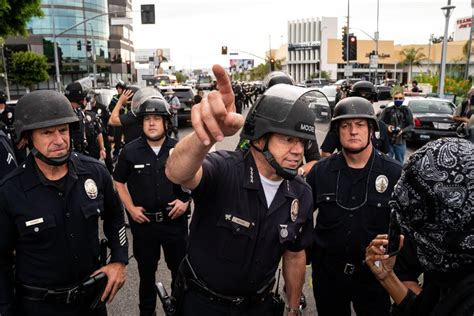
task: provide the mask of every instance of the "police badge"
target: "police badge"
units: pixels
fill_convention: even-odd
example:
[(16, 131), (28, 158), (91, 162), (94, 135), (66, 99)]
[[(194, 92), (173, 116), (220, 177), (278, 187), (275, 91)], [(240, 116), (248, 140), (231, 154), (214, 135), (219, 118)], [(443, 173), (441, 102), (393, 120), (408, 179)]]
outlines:
[(283, 238), (289, 237), (288, 236), (288, 231), (287, 229), (288, 225), (286, 225), (280, 224), (280, 228), (281, 228), (280, 232), (280, 236)]
[(84, 183), (85, 192), (90, 199), (96, 199), (98, 195), (98, 191), (97, 186), (94, 180), (90, 179), (87, 179)]
[(290, 217), (292, 222), (295, 222), (297, 218), (299, 210), (299, 201), (298, 199), (294, 199), (291, 204), (290, 211)]
[(388, 178), (384, 175), (380, 175), (376, 178), (375, 185), (376, 191), (380, 193), (384, 193), (387, 190), (389, 181), (388, 182)]

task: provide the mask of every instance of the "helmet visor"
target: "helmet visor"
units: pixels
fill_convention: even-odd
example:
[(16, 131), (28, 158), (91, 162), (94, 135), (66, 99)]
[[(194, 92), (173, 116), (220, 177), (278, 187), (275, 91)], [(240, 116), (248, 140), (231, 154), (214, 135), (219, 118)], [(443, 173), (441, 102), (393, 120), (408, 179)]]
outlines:
[(308, 108), (314, 113), (315, 117), (315, 125), (316, 137), (320, 136), (323, 138), (329, 129), (331, 120), (331, 111), (328, 99), (326, 97), (323, 93), (317, 90), (311, 90), (304, 95), (299, 99), (307, 104)]

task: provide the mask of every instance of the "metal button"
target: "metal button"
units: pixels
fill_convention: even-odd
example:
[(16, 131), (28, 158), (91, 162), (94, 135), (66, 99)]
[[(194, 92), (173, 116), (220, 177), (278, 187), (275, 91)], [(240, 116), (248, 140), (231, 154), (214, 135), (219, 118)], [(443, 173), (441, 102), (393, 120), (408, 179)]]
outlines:
[(379, 203), (378, 202), (377, 207), (381, 207), (381, 203)]
[(66, 218), (70, 218), (71, 216), (72, 215), (68, 212), (66, 213), (65, 214)]
[(100, 210), (101, 209), (97, 208), (97, 213), (100, 214)]
[(71, 240), (73, 237), (74, 239), (74, 234), (72, 232), (70, 235)]
[(352, 196), (352, 200), (355, 200), (357, 198), (354, 196)]
[(35, 232), (39, 232), (39, 228), (37, 227), (35, 227), (34, 230)]
[(330, 197), (326, 197), (326, 200), (329, 201), (330, 199)]
[(240, 230), (239, 226), (237, 229), (236, 227), (236, 231), (239, 232)]
[(58, 193), (59, 196), (63, 196), (63, 193), (61, 192)]

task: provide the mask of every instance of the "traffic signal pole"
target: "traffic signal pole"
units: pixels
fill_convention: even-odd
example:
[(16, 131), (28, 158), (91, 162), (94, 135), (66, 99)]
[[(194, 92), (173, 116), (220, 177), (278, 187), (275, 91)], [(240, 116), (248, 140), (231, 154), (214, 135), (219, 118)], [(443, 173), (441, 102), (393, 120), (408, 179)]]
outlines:
[(9, 101), (11, 100), (10, 95), (9, 85), (7, 72), (7, 68), (5, 56), (4, 52), (5, 46), (5, 44), (2, 44), (2, 50), (1, 55), (2, 53), (2, 58), (4, 70), (5, 86), (6, 90), (7, 100)]
[[(350, 0), (348, 0), (347, 5), (347, 30), (349, 33), (350, 28)], [(349, 59), (349, 34), (348, 34), (346, 38), (346, 57), (347, 55), (346, 65), (349, 66), (350, 64)], [(346, 79), (350, 78), (348, 77), (350, 76), (346, 75)]]

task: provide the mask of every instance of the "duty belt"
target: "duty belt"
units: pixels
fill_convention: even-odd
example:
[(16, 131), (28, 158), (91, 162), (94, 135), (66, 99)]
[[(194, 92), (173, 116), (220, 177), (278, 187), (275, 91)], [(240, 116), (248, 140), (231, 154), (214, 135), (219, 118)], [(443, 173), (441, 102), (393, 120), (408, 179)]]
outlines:
[(143, 213), (151, 222), (155, 222), (160, 223), (165, 221), (165, 217), (167, 214), (165, 215), (165, 213), (161, 211), (154, 213), (145, 212)]
[(183, 261), (180, 267), (186, 279), (186, 283), (189, 287), (202, 295), (203, 297), (213, 301), (242, 308), (256, 305), (264, 301), (269, 295), (275, 282), (275, 278), (274, 278), (259, 290), (253, 294), (244, 296), (229, 296), (218, 293), (209, 288), (204, 282), (198, 279), (189, 261), (187, 255), (183, 260)]
[(17, 289), (17, 294), (30, 300), (40, 301), (44, 301), (52, 303), (57, 303), (70, 304), (74, 303), (79, 300), (81, 296), (80, 287), (76, 286), (66, 289), (58, 289), (52, 290), (45, 288), (35, 287), (22, 284), (17, 284), (16, 291)]

